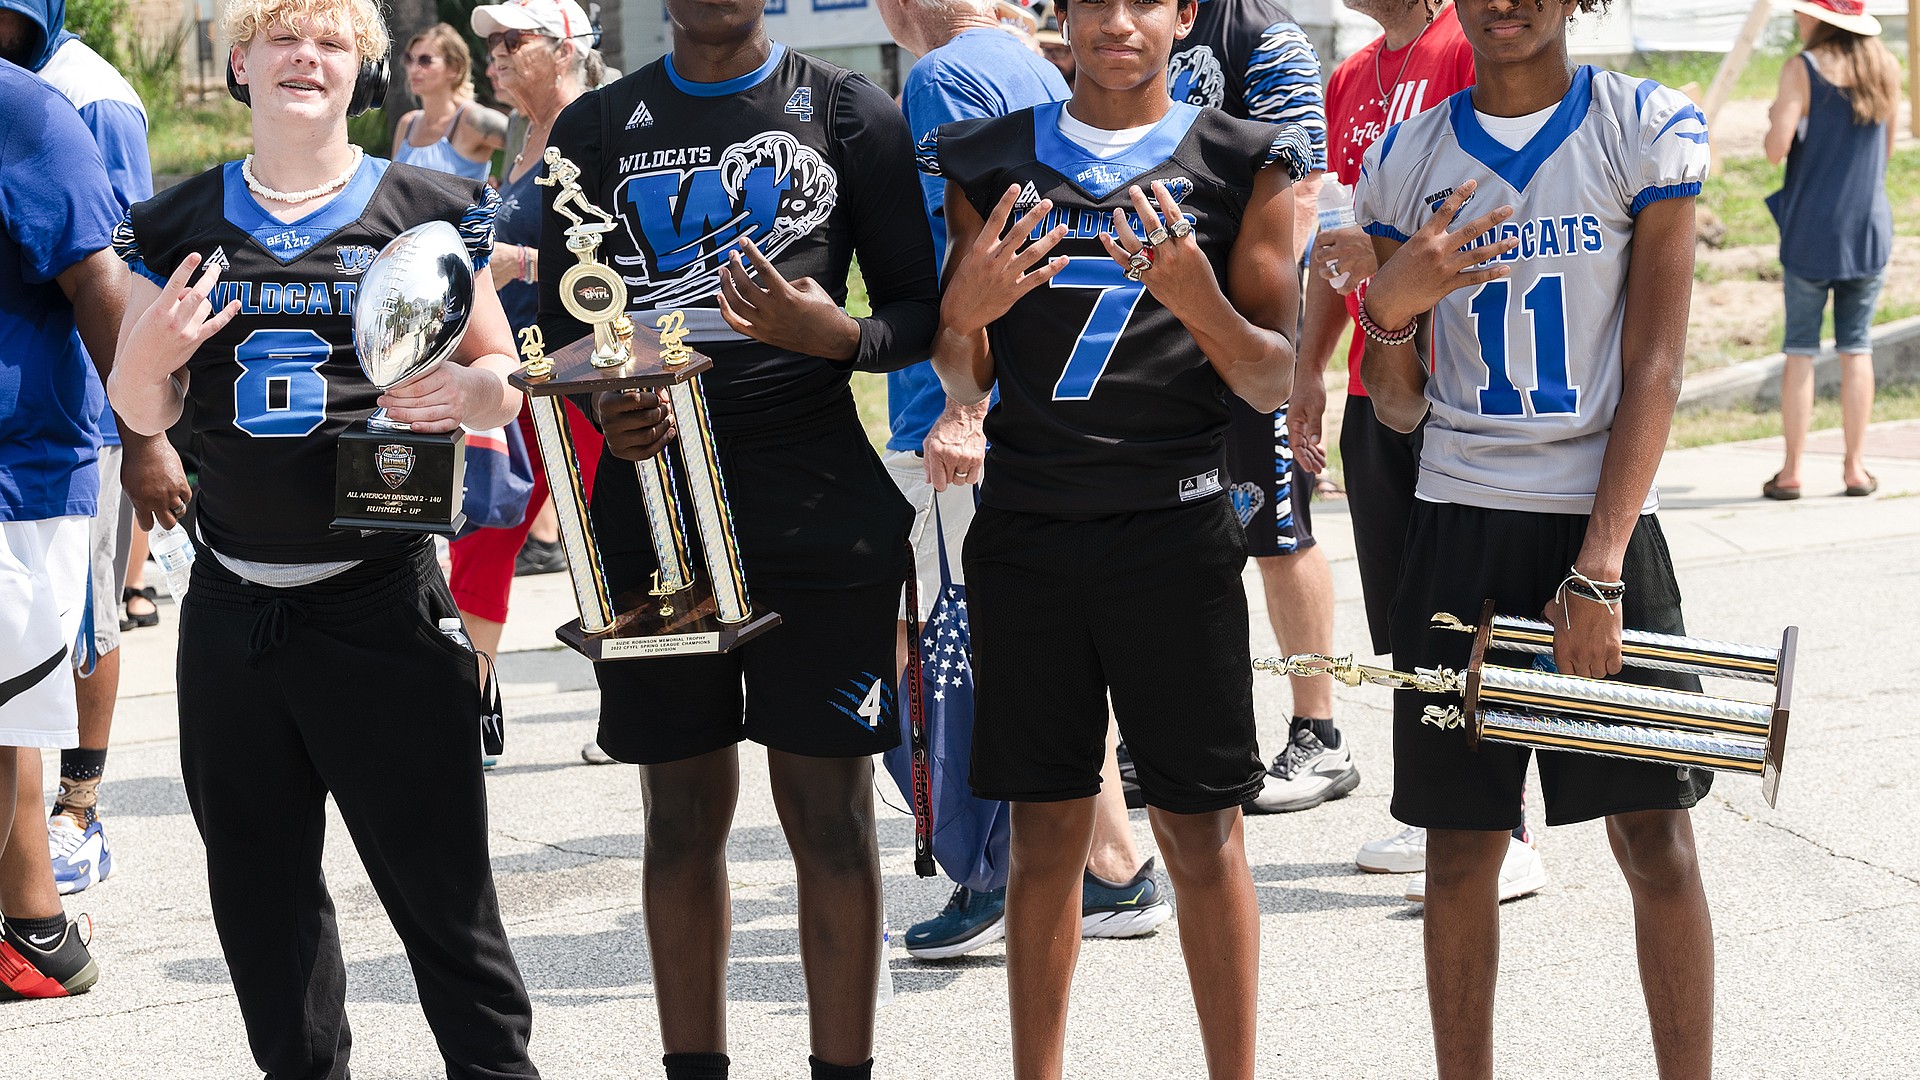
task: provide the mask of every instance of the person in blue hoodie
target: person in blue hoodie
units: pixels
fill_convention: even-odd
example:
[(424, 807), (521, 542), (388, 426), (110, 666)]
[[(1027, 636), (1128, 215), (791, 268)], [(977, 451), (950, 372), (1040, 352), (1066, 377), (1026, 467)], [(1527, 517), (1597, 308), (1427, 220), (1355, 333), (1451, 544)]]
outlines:
[[(89, 395), (103, 403), (98, 420), (103, 445), (98, 461), (99, 495), (89, 537), (91, 631), (75, 651), (75, 680), (79, 717), (79, 746), (61, 752), (59, 793), (45, 830), (57, 893), (76, 893), (109, 876), (113, 859), (98, 814), (98, 789), (103, 773), (120, 674), (119, 634), (128, 549), (136, 515), (144, 531), (156, 520), (171, 526), (174, 506), (184, 504), (190, 493), (179, 457), (164, 437), (148, 438), (129, 432), (123, 439), (92, 366), (88, 363)], [(104, 58), (64, 27), (65, 0), (0, 0), (0, 56), (38, 74), (75, 107), (99, 151), (120, 213), (152, 195), (145, 109), (131, 86)], [(23, 794), (16, 805), (16, 837), (38, 829), (38, 760), (21, 765), (34, 771), (21, 779)]]

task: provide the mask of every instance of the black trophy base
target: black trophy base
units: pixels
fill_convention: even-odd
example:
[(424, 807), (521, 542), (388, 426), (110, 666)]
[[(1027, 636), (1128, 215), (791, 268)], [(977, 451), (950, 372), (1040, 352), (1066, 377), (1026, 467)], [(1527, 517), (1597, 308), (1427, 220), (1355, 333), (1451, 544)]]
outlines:
[(584, 632), (578, 619), (557, 629), (556, 638), (594, 662), (673, 656), (723, 653), (781, 624), (779, 614), (749, 605), (747, 619), (730, 624), (719, 621), (714, 600), (697, 585), (665, 599), (673, 613), (661, 616), (662, 599), (640, 589), (615, 598), (615, 606), (621, 610), (612, 628), (594, 635)]
[(417, 532), (451, 535), (465, 524), (462, 507), (464, 481), (464, 432), (424, 433), (409, 431), (382, 431), (363, 420), (338, 437), (335, 516), (331, 527), (340, 529)]

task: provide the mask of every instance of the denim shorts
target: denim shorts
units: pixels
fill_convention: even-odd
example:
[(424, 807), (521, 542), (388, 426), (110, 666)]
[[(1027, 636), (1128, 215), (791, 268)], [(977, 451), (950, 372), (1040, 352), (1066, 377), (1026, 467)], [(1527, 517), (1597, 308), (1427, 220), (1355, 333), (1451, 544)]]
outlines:
[(1883, 285), (1884, 273), (1862, 278), (1831, 280), (1809, 280), (1785, 271), (1783, 277), (1785, 298), (1786, 322), (1783, 352), (1795, 355), (1817, 355), (1821, 350), (1821, 328), (1829, 290), (1833, 297), (1836, 349), (1841, 354), (1872, 354), (1870, 332), (1875, 303)]

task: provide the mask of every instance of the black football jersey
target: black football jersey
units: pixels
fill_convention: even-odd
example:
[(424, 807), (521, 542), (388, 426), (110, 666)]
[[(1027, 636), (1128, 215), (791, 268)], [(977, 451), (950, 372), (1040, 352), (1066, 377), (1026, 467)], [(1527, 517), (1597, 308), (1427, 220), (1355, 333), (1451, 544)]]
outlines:
[(1057, 128), (1061, 103), (1049, 103), (1002, 117), (945, 124), (921, 143), (921, 168), (955, 183), (984, 219), (1011, 185), (1019, 185), (1016, 213), (1050, 198), (1054, 209), (1031, 233), (1036, 238), (1063, 223), (1069, 232), (1052, 253), (1071, 262), (1045, 285), (1026, 293), (988, 331), (999, 395), (985, 422), (989, 448), (981, 499), (993, 507), (1038, 513), (1103, 514), (1174, 507), (1219, 494), (1228, 411), (1225, 385), (1183, 324), (1108, 255), (1098, 238), (1118, 207), (1135, 216), (1127, 188), (1163, 180), (1176, 198), (1223, 287), (1228, 279), (1228, 258), (1259, 170), (1280, 160), (1295, 178), (1302, 175), (1307, 149), (1302, 129), (1233, 119), (1223, 112), (1176, 103), (1154, 130), (1124, 154), (1102, 159), (1068, 139)]
[(248, 192), (238, 162), (210, 170), (130, 209), (116, 232), (115, 249), (134, 271), (162, 285), (190, 252), (222, 268), (211, 301), (216, 311), (237, 298), (241, 312), (195, 353), (186, 366), (193, 424), (202, 455), (197, 501), (200, 533), (218, 552), (244, 560), (286, 563), (365, 559), (399, 554), (420, 543), (417, 534), (334, 529), (336, 442), (341, 432), (372, 413), (379, 393), (362, 372), (353, 347), (353, 316), (360, 277), (387, 242), (410, 227), (438, 218), (457, 225), (478, 272), (491, 254), (495, 195), (485, 184), (368, 156), (338, 197), (298, 222), (287, 223), (270, 216)]
[[(688, 343), (716, 361), (703, 380), (718, 435), (750, 434), (852, 416), (848, 369), (890, 370), (925, 358), (937, 320), (936, 262), (912, 163), (912, 140), (900, 109), (865, 77), (776, 44), (760, 69), (722, 83), (684, 80), (668, 55), (573, 103), (556, 123), (550, 143), (579, 168), (583, 195), (619, 223), (603, 237), (598, 258), (621, 272), (637, 336), (655, 332), (657, 318), (683, 309)], [(789, 281), (809, 276), (844, 306), (849, 265), (858, 256), (875, 317), (862, 320), (859, 353), (846, 365), (757, 343), (728, 327), (718, 309), (719, 272), (741, 237), (749, 237)], [(588, 333), (559, 305), (559, 270), (578, 261), (564, 246), (569, 220), (552, 210), (557, 189), (544, 188), (541, 321), (549, 352)]]
[[(645, 340), (663, 313), (684, 310), (688, 342), (715, 362), (701, 378), (748, 582), (764, 587), (825, 588), (896, 582), (911, 568), (906, 540), (912, 513), (861, 434), (849, 382), (850, 369), (888, 371), (925, 358), (939, 314), (936, 265), (905, 119), (889, 97), (863, 76), (775, 44), (759, 69), (722, 83), (697, 83), (681, 78), (668, 55), (575, 102), (557, 120), (550, 143), (579, 168), (583, 195), (618, 222), (604, 237), (597, 257), (623, 275), (636, 337)], [(832, 362), (747, 339), (727, 326), (718, 309), (719, 270), (742, 237), (750, 237), (789, 282), (808, 276), (844, 306), (849, 265), (857, 255), (873, 309), (851, 363)], [(653, 558), (632, 466), (605, 457), (591, 507), (611, 580), (643, 581)], [(559, 303), (559, 270), (578, 261), (564, 246), (568, 220), (554, 210), (555, 188), (544, 189), (541, 324), (549, 352), (588, 333)]]

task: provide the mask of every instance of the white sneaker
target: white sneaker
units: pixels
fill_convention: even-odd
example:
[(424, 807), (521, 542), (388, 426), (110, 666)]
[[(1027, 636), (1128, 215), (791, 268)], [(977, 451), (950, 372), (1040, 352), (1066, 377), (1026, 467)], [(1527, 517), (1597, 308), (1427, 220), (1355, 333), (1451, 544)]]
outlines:
[(1371, 841), (1361, 846), (1355, 860), (1359, 869), (1372, 873), (1416, 873), (1424, 870), (1426, 854), (1426, 829), (1410, 826), (1389, 837)]
[(1245, 811), (1259, 813), (1284, 813), (1311, 809), (1329, 800), (1341, 798), (1356, 788), (1360, 778), (1348, 745), (1342, 737), (1337, 746), (1329, 748), (1316, 737), (1310, 728), (1304, 726), (1293, 732), (1286, 748), (1276, 757), (1265, 778), (1261, 792), (1244, 805)]
[(581, 750), (581, 757), (586, 763), (595, 765), (616, 764), (616, 760), (606, 753), (599, 745), (596, 740), (585, 743)]
[[(1499, 883), (1499, 900), (1503, 902), (1535, 893), (1547, 884), (1547, 876), (1542, 858), (1533, 847), (1509, 836), (1509, 848), (1502, 864)], [(1411, 878), (1404, 897), (1411, 902), (1424, 903), (1426, 875), (1423, 871)]]

